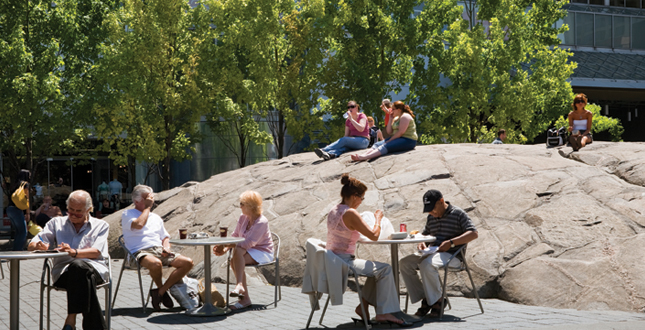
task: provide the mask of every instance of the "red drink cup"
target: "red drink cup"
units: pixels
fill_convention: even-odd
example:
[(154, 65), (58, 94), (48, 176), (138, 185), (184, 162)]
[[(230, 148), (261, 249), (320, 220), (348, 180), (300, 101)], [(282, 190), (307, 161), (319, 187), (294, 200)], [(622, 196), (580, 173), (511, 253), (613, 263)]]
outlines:
[(402, 224), (404, 223), (400, 224), (400, 232), (407, 232), (407, 228), (406, 224)]
[(180, 239), (186, 239), (187, 235), (187, 229), (179, 229), (179, 233)]
[(220, 232), (220, 237), (227, 237), (227, 233), (228, 227), (223, 227), (223, 226), (219, 228)]

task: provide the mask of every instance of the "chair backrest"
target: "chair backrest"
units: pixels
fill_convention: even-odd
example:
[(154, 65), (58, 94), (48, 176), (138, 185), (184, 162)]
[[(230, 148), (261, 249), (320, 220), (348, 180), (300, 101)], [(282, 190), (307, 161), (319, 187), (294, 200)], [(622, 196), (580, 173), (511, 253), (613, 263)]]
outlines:
[(126, 248), (123, 236), (122, 234), (118, 239), (118, 243), (122, 248), (125, 254), (123, 261), (122, 261), (127, 269), (137, 269), (137, 267), (140, 267), (137, 260), (136, 259), (132, 253)]
[(274, 261), (276, 261), (279, 259), (280, 245), (280, 237), (274, 232), (272, 232), (272, 236), (274, 247)]

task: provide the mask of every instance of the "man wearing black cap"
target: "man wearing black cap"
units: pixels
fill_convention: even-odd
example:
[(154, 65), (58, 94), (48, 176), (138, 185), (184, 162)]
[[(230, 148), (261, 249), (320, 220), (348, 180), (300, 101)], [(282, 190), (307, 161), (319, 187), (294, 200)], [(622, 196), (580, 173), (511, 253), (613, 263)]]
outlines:
[[(422, 299), (422, 305), (414, 315), (423, 316), (432, 310), (431, 316), (439, 316), (441, 306), (442, 292), (441, 280), (438, 269), (446, 265), (449, 258), (461, 245), (466, 244), (478, 237), (475, 226), (465, 211), (445, 201), (441, 193), (437, 190), (428, 190), (423, 197), (424, 207), (423, 213), (429, 213), (423, 235), (431, 235), (436, 237), (436, 241), (431, 245), (438, 246), (437, 253), (421, 255), (413, 254), (405, 257), (400, 260), (401, 275), (406, 285), (411, 301), (415, 303)], [(455, 257), (450, 263), (449, 267), (461, 267), (461, 261)], [(421, 251), (427, 247), (425, 243), (420, 243), (418, 247)], [(418, 269), (421, 277), (416, 273)]]

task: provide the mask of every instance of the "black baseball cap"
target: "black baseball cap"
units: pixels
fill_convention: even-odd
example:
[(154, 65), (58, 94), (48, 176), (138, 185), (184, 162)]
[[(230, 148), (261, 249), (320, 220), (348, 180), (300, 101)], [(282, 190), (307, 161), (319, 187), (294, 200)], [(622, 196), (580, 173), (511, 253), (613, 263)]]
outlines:
[(436, 202), (443, 198), (442, 193), (437, 190), (433, 189), (428, 191), (424, 194), (423, 199), (424, 206), (423, 213), (431, 212), (434, 209)]

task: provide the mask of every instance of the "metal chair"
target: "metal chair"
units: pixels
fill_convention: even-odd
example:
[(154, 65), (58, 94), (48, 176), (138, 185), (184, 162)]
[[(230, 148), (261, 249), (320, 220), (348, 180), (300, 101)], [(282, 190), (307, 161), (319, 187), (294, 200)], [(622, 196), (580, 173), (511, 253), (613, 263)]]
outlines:
[(0, 269), (1, 279), (4, 279), (5, 278), (4, 273), (3, 267), (2, 265), (6, 262), (8, 261), (6, 260), (0, 260)]
[[(362, 314), (366, 316), (366, 311), (369, 306), (364, 306), (362, 297), (362, 293), (358, 279), (359, 275), (353, 268), (341, 260), (342, 263), (346, 264), (349, 270), (348, 276), (353, 276), (356, 282), (357, 292)], [(315, 310), (319, 309), (319, 299), (315, 299), (315, 305), (313, 306), (306, 325), (306, 329), (308, 329), (313, 316)], [(322, 325), (322, 322), (331, 297), (331, 295), (327, 293), (328, 297), (323, 309), (319, 324)], [(328, 253), (333, 255), (333, 252), (327, 250), (316, 245), (315, 248), (315, 254), (322, 253)], [(366, 330), (369, 330), (371, 327), (369, 320), (363, 320)], [(315, 291), (314, 294), (315, 297), (322, 297), (322, 292)], [(308, 239), (307, 249), (310, 249), (309, 244), (312, 239)], [(308, 259), (306, 263), (314, 262)], [(336, 258), (340, 258), (334, 255)]]
[[(442, 286), (442, 302), (440, 311), (440, 315), (439, 319), (441, 320), (443, 316), (444, 312), (444, 304), (446, 301), (447, 294), (446, 290), (447, 282), (447, 276), (448, 272), (460, 272), (465, 270), (469, 277), (476, 298), (480, 308), (482, 315), (484, 312), (483, 307), (472, 277), (470, 270), (466, 261), (466, 252), (467, 244), (463, 244), (458, 250), (454, 252), (445, 264), (445, 265), (449, 265), (452, 260), (458, 255), (461, 254), (461, 266), (457, 268), (453, 267), (448, 267), (446, 266), (439, 268), (444, 270), (444, 274)], [(406, 291), (406, 303), (405, 310), (407, 313), (409, 299), (409, 295)], [(448, 302), (449, 309), (451, 309), (450, 303)]]
[[(275, 269), (274, 291), (274, 307), (277, 307), (277, 302), (281, 300), (280, 275), (279, 262), (279, 258), (280, 238), (276, 233), (272, 233), (272, 237), (274, 245), (274, 260), (270, 262), (262, 264), (252, 265), (247, 265), (244, 267), (252, 267), (258, 269), (258, 268), (267, 266), (274, 265)], [(229, 260), (230, 256), (229, 254)], [(229, 263), (230, 264), (230, 259)]]
[[(67, 291), (63, 288), (55, 287), (51, 282), (51, 271), (53, 267), (51, 260), (46, 258), (44, 262), (41, 279), (40, 296), (40, 316), (39, 329), (43, 330), (43, 297), (45, 289), (47, 289), (47, 329), (50, 330), (51, 316), (50, 318), (51, 310), (51, 290), (62, 291)], [(108, 281), (105, 282), (96, 286), (97, 289), (101, 288), (105, 289), (105, 314), (108, 330), (111, 329), (111, 320), (112, 304), (111, 306), (112, 284), (111, 259), (108, 254), (107, 264), (108, 272)]]
[(118, 239), (119, 244), (122, 248), (125, 254), (125, 256), (122, 262), (122, 266), (116, 288), (114, 293), (114, 297), (112, 303), (113, 306), (115, 303), (123, 272), (126, 268), (134, 270), (133, 265), (136, 265), (136, 268), (138, 275), (141, 297), (142, 307), (143, 313), (147, 313), (146, 312), (147, 305), (150, 299), (150, 291), (152, 287), (154, 281), (151, 280), (150, 286), (147, 297), (144, 301), (143, 281), (142, 283), (141, 271), (142, 267), (139, 263), (134, 256), (126, 247), (124, 241), (122, 234)]

